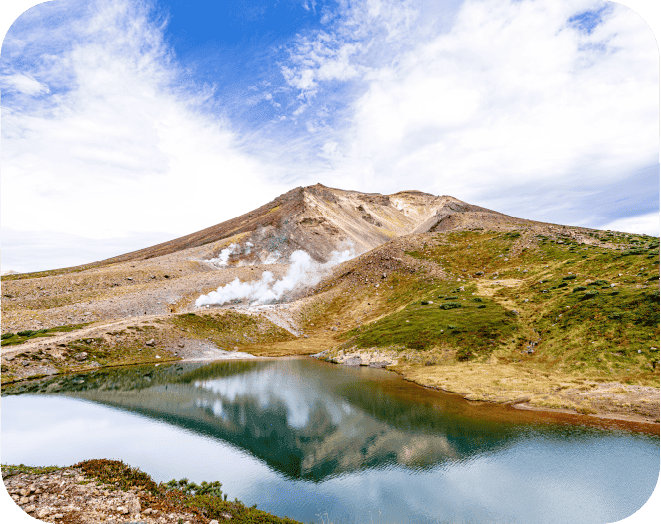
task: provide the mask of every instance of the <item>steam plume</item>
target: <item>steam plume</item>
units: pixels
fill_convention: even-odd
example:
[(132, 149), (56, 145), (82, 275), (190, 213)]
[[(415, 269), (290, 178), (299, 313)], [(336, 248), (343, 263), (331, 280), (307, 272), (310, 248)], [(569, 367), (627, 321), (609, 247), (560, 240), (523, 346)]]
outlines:
[(291, 264), (286, 275), (279, 280), (275, 280), (272, 272), (266, 270), (262, 275), (261, 279), (255, 282), (242, 282), (237, 278), (229, 284), (219, 287), (217, 290), (201, 296), (196, 301), (196, 307), (215, 304), (220, 305), (225, 304), (233, 300), (242, 300), (246, 299), (252, 304), (264, 304), (279, 300), (288, 292), (301, 287), (314, 285), (319, 282), (326, 272), (333, 266), (350, 259), (356, 256), (353, 249), (348, 249), (341, 252), (334, 251), (329, 261), (323, 264), (314, 261), (305, 251), (299, 250), (292, 253), (290, 257)]

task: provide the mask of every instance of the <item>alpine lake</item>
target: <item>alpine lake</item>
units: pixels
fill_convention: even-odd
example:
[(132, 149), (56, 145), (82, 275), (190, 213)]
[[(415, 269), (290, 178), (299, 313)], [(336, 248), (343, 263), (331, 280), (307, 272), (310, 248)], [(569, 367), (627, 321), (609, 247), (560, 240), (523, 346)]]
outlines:
[(2, 409), (2, 463), (36, 465), (69, 465), (91, 458), (117, 459), (148, 472), (157, 482), (185, 478), (195, 482), (220, 480), (228, 496), (280, 516), (288, 516), (306, 523), (362, 524), (466, 522), (531, 523), (612, 523), (633, 514), (652, 495), (659, 472), (659, 435), (652, 430), (593, 418), (517, 410), (509, 406), (468, 402), (459, 397), (422, 388), (384, 370), (333, 365), (307, 357), (213, 362), (188, 362), (99, 370), (85, 374), (61, 376), (3, 388)]

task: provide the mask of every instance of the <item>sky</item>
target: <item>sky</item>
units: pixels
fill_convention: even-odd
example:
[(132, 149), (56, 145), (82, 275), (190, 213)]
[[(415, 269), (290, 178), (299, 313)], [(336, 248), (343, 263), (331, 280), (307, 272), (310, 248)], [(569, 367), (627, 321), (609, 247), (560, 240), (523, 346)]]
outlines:
[(2, 92), (2, 150), (0, 172), (2, 270), (33, 271), (85, 263), (132, 251), (208, 227), (258, 207), (294, 187), (321, 183), (331, 187), (386, 194), (412, 189), (456, 198), (515, 216), (557, 223), (659, 235), (659, 54), (653, 31), (639, 15), (621, 4), (589, 0), (229, 0), (225, 1), (53, 0), (29, 8), (11, 26), (3, 42), (0, 58), (0, 88)]

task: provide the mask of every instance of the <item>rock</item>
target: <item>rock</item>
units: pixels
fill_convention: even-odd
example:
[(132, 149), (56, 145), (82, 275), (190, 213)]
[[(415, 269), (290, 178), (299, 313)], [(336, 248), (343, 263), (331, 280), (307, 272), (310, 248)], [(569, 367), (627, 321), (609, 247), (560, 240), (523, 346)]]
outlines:
[(350, 357), (342, 363), (348, 366), (361, 366), (362, 364), (362, 359), (359, 357)]
[(127, 277), (127, 280), (131, 281), (134, 279), (131, 277)]
[(212, 520), (210, 520), (208, 524), (219, 524), (219, 521), (214, 519)]
[[(18, 500), (18, 504), (21, 505), (27, 504), (29, 501), (29, 499), (25, 496), (23, 496)], [(22, 490), (20, 491), (24, 491), (26, 490)]]
[(153, 510), (151, 508), (147, 508), (141, 512), (145, 515), (147, 515), (151, 514)]
[(332, 331), (336, 331), (334, 332), (338, 331), (337, 327), (333, 326), (329, 329)]
[(124, 506), (120, 506), (118, 507), (117, 508), (117, 512), (119, 512), (121, 514), (128, 514), (129, 512), (128, 508)]
[(41, 519), (49, 515), (50, 513), (49, 509), (43, 508), (39, 510), (38, 510), (36, 514), (37, 517)]
[(74, 359), (78, 361), (83, 361), (87, 359), (88, 353), (86, 352), (81, 352), (74, 355), (73, 356)]
[(31, 504), (23, 508), (24, 511), (28, 513), (31, 513), (35, 511), (36, 510), (36, 506), (33, 504)]
[(57, 513), (53, 515), (52, 514), (52, 518), (57, 519), (62, 519), (64, 515), (61, 513)]
[(227, 520), (228, 520), (232, 519), (232, 515), (228, 513), (221, 513), (221, 517), (222, 517)]
[(144, 343), (148, 346), (154, 346), (155, 344), (155, 340), (153, 339), (151, 339), (147, 341)]
[(305, 334), (304, 333), (303, 338), (309, 338), (309, 336)]
[(374, 368), (384, 368), (391, 364), (390, 363), (390, 362), (385, 361), (382, 361), (378, 362), (371, 362), (369, 363), (369, 367)]
[(233, 349), (233, 351), (238, 351), (239, 348), (236, 346), (234, 346)]
[(26, 488), (21, 488), (18, 493), (23, 497), (27, 497), (30, 493), (30, 490)]
[(135, 514), (140, 513), (141, 509), (140, 499), (139, 498), (135, 498), (130, 500), (128, 504), (128, 510), (131, 514)]

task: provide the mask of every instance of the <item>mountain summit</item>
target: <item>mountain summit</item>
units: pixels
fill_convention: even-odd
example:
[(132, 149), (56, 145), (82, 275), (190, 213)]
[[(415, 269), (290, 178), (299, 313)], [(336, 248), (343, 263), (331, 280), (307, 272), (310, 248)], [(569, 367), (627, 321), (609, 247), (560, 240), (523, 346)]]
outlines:
[[(472, 205), (450, 196), (436, 196), (418, 191), (404, 191), (388, 195), (345, 190), (316, 185), (295, 188), (253, 211), (194, 233), (163, 243), (103, 261), (103, 264), (148, 259), (230, 238), (235, 245), (227, 254), (224, 261), (254, 263), (286, 261), (292, 252), (299, 249), (306, 251), (315, 261), (326, 262), (332, 252), (349, 248), (358, 253), (366, 252), (396, 237), (410, 234), (464, 228), (483, 227), (488, 224), (505, 222), (512, 223), (530, 223), (530, 221), (510, 217), (482, 207)], [(222, 249), (218, 248), (214, 256), (220, 256)]]

